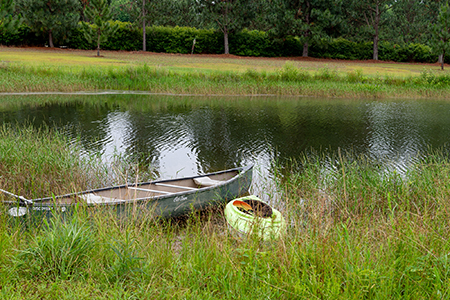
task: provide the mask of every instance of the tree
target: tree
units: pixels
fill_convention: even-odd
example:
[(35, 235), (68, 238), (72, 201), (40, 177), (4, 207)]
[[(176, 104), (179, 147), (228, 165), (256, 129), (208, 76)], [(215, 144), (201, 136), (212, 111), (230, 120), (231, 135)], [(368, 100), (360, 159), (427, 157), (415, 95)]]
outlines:
[(432, 44), (434, 50), (438, 53), (442, 53), (441, 70), (444, 70), (444, 61), (445, 53), (450, 51), (450, 11), (449, 4), (447, 3), (441, 6), (439, 14), (436, 23), (432, 28), (433, 35)]
[(224, 35), (224, 42), (225, 54), (229, 54), (229, 34), (235, 31), (241, 30), (251, 23), (252, 18), (254, 18), (258, 0), (198, 0), (200, 12), (204, 17), (206, 21), (216, 25), (221, 30)]
[(385, 16), (387, 11), (391, 9), (398, 2), (395, 0), (350, 0), (346, 2), (349, 24), (355, 28), (359, 28), (363, 33), (372, 35), (373, 44), (373, 59), (378, 61), (378, 45), (380, 38), (380, 31), (386, 20)]
[(438, 15), (440, 7), (442, 4), (443, 0), (398, 0), (391, 10), (387, 12), (388, 19), (386, 25), (386, 39), (387, 39), (395, 43), (416, 43), (427, 44), (431, 37), (430, 23), (435, 24)]
[(23, 21), (23, 19), (19, 17), (14, 17), (14, 12), (15, 6), (13, 0), (0, 0), (0, 23), (2, 26), (4, 31), (10, 32), (12, 33), (16, 32), (18, 27), (20, 26)]
[(147, 16), (147, 22), (154, 25), (163, 26), (198, 27), (202, 25), (201, 15), (198, 13), (197, 9), (198, 5), (196, 0), (161, 0), (157, 1), (153, 0), (145, 0), (150, 4), (146, 6)]
[[(197, 4), (196, 0), (113, 0), (112, 5), (113, 15), (114, 19), (128, 18), (131, 22), (135, 22), (141, 24), (143, 31), (143, 51), (146, 51), (146, 27), (154, 25), (161, 26), (174, 26), (199, 27), (202, 23), (201, 15), (197, 11)], [(121, 3), (119, 5), (114, 3)]]
[(86, 7), (85, 14), (86, 18), (91, 21), (94, 25), (84, 22), (81, 23), (83, 34), (89, 43), (97, 42), (97, 56), (100, 56), (100, 46), (102, 42), (106, 42), (109, 36), (115, 33), (118, 28), (117, 24), (114, 24), (111, 22), (112, 16), (111, 10), (106, 0), (91, 0), (89, 5)]
[(136, 4), (136, 1), (128, 0), (112, 0), (110, 5), (112, 14), (113, 20), (117, 20), (123, 22), (129, 22), (133, 23), (135, 20), (131, 14), (130, 13), (133, 8)]
[(75, 28), (80, 17), (78, 13), (80, 4), (78, 0), (21, 0), (18, 4), (19, 7), (27, 24), (36, 32), (43, 32), (48, 34), (49, 47), (54, 47), (53, 39), (55, 35), (65, 36), (72, 28)]
[(272, 35), (283, 38), (289, 35), (298, 36), (303, 46), (303, 51), (302, 56), (307, 57), (310, 43), (328, 37), (332, 28), (337, 28), (342, 21), (338, 14), (342, 3), (338, 0), (274, 0), (274, 8), (275, 12), (272, 16), (272, 20), (270, 21), (273, 25), (272, 29), (269, 31)]

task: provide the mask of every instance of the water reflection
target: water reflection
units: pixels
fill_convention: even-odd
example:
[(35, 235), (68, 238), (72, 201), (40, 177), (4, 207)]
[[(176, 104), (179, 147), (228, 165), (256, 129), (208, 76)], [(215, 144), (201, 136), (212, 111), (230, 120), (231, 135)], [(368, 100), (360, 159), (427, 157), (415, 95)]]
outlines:
[(407, 100), (385, 101), (359, 101), (335, 99), (281, 98), (205, 98), (138, 95), (63, 96), (1, 96), (0, 101), (0, 123), (30, 122), (38, 127), (43, 123), (63, 129), (71, 138), (80, 140), (86, 152), (100, 153), (105, 160), (118, 153), (142, 164), (151, 164), (159, 177), (170, 177), (190, 175), (219, 170), (255, 162), (259, 167), (260, 177), (270, 176), (268, 170), (271, 161), (276, 160), (281, 162), (313, 152), (326, 153), (336, 153), (339, 148), (344, 153), (362, 154), (383, 162), (390, 161), (397, 170), (405, 170), (410, 162), (431, 148), (444, 148), (450, 136), (450, 103), (443, 101), (423, 101)]

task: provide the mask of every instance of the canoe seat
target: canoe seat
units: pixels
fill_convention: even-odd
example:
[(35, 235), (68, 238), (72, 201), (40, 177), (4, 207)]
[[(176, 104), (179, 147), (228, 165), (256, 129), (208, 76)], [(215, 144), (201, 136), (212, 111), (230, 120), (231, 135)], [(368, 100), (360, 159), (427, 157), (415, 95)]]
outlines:
[(119, 199), (101, 196), (96, 195), (92, 193), (87, 193), (89, 194), (83, 194), (79, 197), (85, 200), (87, 204), (91, 204), (106, 203), (122, 201), (124, 201)]
[(209, 176), (203, 176), (205, 177), (201, 177), (195, 178), (193, 179), (195, 183), (196, 184), (200, 186), (207, 187), (209, 187), (217, 185), (221, 183), (222, 183), (222, 181), (214, 180), (208, 177)]

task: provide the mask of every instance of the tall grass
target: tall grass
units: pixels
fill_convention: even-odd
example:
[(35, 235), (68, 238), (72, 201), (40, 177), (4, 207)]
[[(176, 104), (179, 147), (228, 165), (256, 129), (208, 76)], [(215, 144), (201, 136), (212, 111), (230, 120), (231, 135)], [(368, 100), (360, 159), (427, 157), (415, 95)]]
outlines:
[[(130, 158), (126, 159), (120, 155), (114, 155), (107, 163), (94, 153), (81, 153), (81, 146), (77, 140), (72, 141), (59, 130), (44, 125), (37, 127), (30, 124), (20, 125), (3, 124), (0, 128), (0, 188), (31, 199), (82, 191), (89, 189), (137, 181), (148, 181), (154, 178), (153, 166), (143, 165)], [(6, 196), (0, 193), (0, 199)]]
[(282, 200), (277, 205), (289, 223), (287, 233), (277, 241), (264, 242), (253, 236), (239, 240), (228, 229), (221, 209), (194, 214), (178, 220), (157, 220), (150, 214), (122, 221), (114, 214), (100, 208), (89, 213), (82, 210), (71, 219), (63, 223), (57, 220), (49, 225), (37, 228), (7, 227), (2, 213), (0, 229), (0, 282), (2, 297), (16, 299), (31, 298), (72, 299), (76, 298), (187, 299), (439, 299), (448, 299), (450, 290), (450, 247), (449, 236), (450, 222), (449, 185), (450, 161), (447, 154), (436, 152), (419, 161), (405, 173), (389, 171), (367, 158), (346, 156), (339, 153), (332, 157), (306, 156), (288, 165), (274, 164), (272, 168)]
[(292, 254), (296, 254), (291, 261), (300, 264), (307, 288), (320, 298), (412, 298), (417, 299), (446, 298), (450, 295), (447, 283), (450, 278), (448, 255), (450, 248), (449, 237), (449, 203), (450, 187), (448, 183), (449, 161), (448, 156), (434, 153), (413, 167), (405, 174), (380, 170), (378, 164), (364, 158), (349, 160), (338, 156), (324, 164), (326, 160), (306, 157), (294, 163), (291, 170), (284, 172), (282, 187), (285, 191), (288, 214), (292, 222), (291, 233), (287, 236), (291, 243), (298, 243), (298, 247), (288, 249)]
[(39, 278), (52, 280), (59, 279), (68, 280), (74, 273), (78, 274), (83, 273), (82, 268), (89, 264), (85, 263), (92, 258), (92, 251), (95, 247), (96, 241), (90, 227), (85, 224), (81, 223), (76, 217), (65, 223), (58, 219), (52, 220), (42, 232), (31, 240), (31, 245), (25, 249), (19, 251), (15, 258), (16, 267), (22, 276), (35, 279)]
[(10, 125), (3, 124), (0, 128), (0, 184), (1, 188), (23, 196), (32, 198), (45, 196), (49, 196), (53, 193), (66, 193), (84, 188), (92, 178), (88, 178), (89, 172), (85, 172), (79, 156), (79, 148), (74, 145), (70, 146), (69, 141), (63, 135), (56, 131), (50, 130), (48, 127), (36, 128), (30, 125), (14, 127)]
[(189, 71), (175, 71), (159, 67), (150, 67), (146, 65), (128, 66), (101, 66), (78, 68), (80, 67), (30, 66), (22, 64), (3, 64), (0, 68), (0, 92), (42, 92), (51, 91), (66, 92), (104, 90), (123, 90), (146, 91), (155, 93), (198, 94), (245, 95), (265, 94), (360, 98), (365, 97), (378, 98), (401, 97), (447, 97), (449, 93), (449, 75), (440, 75), (424, 70), (420, 76), (401, 77), (383, 76), (366, 76), (359, 70), (346, 73), (340, 73), (326, 66), (313, 72), (299, 68), (288, 62), (282, 67), (275, 71), (266, 71), (248, 70), (244, 72), (220, 71), (213, 71), (203, 72), (195, 70)]

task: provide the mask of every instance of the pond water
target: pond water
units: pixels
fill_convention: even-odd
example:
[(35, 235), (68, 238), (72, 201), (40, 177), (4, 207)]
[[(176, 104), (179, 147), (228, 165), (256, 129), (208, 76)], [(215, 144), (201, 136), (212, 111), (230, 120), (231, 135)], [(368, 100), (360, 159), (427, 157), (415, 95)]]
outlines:
[(163, 179), (204, 173), (247, 164), (255, 163), (261, 177), (268, 175), (270, 162), (274, 160), (281, 162), (310, 153), (332, 154), (338, 151), (364, 155), (381, 162), (387, 162), (399, 170), (405, 170), (411, 162), (433, 149), (446, 149), (450, 136), (450, 102), (429, 100), (361, 100), (327, 99), (292, 97), (287, 98), (269, 97), (210, 97), (143, 95), (56, 95), (0, 96), (0, 122), (14, 124), (27, 122), (39, 126), (44, 123), (52, 127), (58, 127), (73, 139), (80, 138), (84, 151), (100, 153), (105, 160), (118, 152), (133, 161), (152, 165), (155, 169), (155, 175)]

